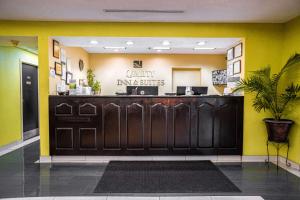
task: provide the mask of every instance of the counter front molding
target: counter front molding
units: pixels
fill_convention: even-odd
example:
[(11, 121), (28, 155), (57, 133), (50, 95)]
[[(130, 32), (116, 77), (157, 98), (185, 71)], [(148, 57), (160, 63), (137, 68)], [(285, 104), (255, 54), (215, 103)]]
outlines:
[(49, 108), (50, 155), (184, 155), (242, 155), (243, 127), (243, 97), (215, 96), (177, 96), (175, 97), (161, 96), (49, 96)]

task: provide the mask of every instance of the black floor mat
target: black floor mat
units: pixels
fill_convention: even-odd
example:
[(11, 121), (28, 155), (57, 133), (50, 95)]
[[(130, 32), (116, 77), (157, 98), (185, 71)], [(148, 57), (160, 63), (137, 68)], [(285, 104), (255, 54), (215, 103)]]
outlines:
[(94, 191), (96, 193), (200, 193), (223, 192), (241, 192), (212, 162), (208, 161), (111, 161), (108, 165), (102, 177)]

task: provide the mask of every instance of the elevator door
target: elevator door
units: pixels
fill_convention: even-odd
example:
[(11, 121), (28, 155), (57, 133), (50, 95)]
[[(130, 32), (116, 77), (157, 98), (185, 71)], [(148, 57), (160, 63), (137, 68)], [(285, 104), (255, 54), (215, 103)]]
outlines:
[(25, 140), (35, 136), (39, 134), (38, 129), (38, 77), (37, 66), (30, 65), (28, 64), (22, 63), (22, 86), (23, 108), (23, 140)]

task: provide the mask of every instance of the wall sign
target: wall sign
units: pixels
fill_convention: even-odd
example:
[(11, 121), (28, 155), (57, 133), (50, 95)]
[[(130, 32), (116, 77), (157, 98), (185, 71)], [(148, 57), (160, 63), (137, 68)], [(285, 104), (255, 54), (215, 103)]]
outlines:
[(134, 60), (133, 63), (133, 67), (136, 68), (142, 68), (143, 62), (140, 60)]
[(155, 76), (156, 72), (153, 70), (140, 70), (137, 69), (133, 70), (127, 70), (125, 74), (125, 78), (123, 79), (117, 79), (117, 85), (120, 86), (164, 86), (165, 84), (165, 80), (155, 78)]

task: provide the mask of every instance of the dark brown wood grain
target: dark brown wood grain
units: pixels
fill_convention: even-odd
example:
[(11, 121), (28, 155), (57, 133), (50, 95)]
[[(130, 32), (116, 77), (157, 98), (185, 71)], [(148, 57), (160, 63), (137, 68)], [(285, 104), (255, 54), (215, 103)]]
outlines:
[(243, 127), (243, 97), (213, 96), (176, 97), (156, 96), (147, 97), (143, 96), (139, 97), (125, 96), (120, 97), (114, 96), (49, 96), (49, 115), (50, 151), (51, 155), (180, 155), (184, 154), (197, 155), (242, 155)]

